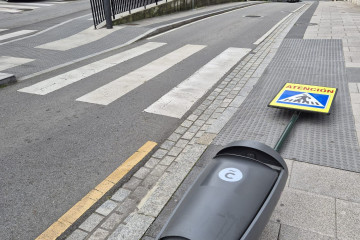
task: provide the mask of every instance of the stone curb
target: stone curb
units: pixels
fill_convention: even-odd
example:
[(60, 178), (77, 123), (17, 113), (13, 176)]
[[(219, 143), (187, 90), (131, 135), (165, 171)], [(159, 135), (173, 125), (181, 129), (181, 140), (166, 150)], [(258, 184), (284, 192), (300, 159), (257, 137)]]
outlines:
[(17, 82), (16, 77), (12, 74), (4, 73), (0, 73), (0, 86)]
[[(300, 16), (310, 5), (306, 3), (304, 8), (299, 9), (285, 21), (236, 66), (202, 103), (162, 144), (142, 168), (136, 172), (127, 183), (123, 185), (113, 197), (101, 206), (76, 230), (66, 240), (81, 239), (107, 239), (112, 240), (119, 239), (128, 240), (141, 239), (172, 196), (192, 169), (195, 164), (213, 140), (238, 109), (259, 79), (274, 56), (282, 41)], [(102, 208), (112, 208), (105, 213)], [(144, 237), (149, 240), (153, 237)]]
[(220, 10), (213, 12), (208, 13), (194, 17), (187, 19), (179, 21), (165, 25), (152, 29), (147, 35), (140, 39), (139, 40), (153, 36), (167, 31), (196, 21), (210, 17), (237, 10), (243, 8), (256, 5), (266, 3), (264, 2), (256, 2), (254, 3), (244, 4), (244, 5), (233, 7), (226, 9)]
[(144, 33), (138, 36), (119, 46), (112, 48), (93, 54), (77, 59), (71, 61), (67, 63), (58, 65), (26, 76), (19, 78), (18, 81), (22, 81), (30, 79), (45, 74), (50, 73), (50, 72), (64, 68), (76, 63), (87, 60), (91, 58), (95, 57), (120, 49), (140, 40), (153, 36), (184, 25), (209, 17), (238, 9), (255, 5), (262, 4), (265, 2), (255, 2), (257, 3), (252, 3), (240, 6), (235, 9), (233, 7), (223, 10), (212, 12), (209, 14), (203, 14), (203, 15), (191, 18), (190, 17), (191, 21), (187, 20), (179, 21), (161, 26), (151, 29)]

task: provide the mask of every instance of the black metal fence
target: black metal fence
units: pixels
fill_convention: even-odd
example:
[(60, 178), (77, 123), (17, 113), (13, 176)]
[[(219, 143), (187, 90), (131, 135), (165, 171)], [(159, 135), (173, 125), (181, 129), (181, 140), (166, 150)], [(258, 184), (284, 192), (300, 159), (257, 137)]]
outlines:
[[(131, 10), (142, 7), (146, 8), (147, 5), (155, 3), (158, 4), (158, 2), (163, 1), (165, 0), (110, 0), (111, 11), (111, 15), (113, 19), (115, 19), (115, 15), (128, 11), (130, 15), (131, 14)], [(90, 0), (94, 24), (95, 28), (106, 20), (106, 10), (107, 10), (104, 3), (107, 0)]]

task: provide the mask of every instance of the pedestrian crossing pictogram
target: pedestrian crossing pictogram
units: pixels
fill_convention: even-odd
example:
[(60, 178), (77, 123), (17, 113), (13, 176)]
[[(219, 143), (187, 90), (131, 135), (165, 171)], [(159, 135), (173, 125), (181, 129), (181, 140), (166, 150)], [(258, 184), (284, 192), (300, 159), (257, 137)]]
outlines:
[[(282, 103), (294, 104), (295, 105), (308, 106), (322, 108), (324, 108), (329, 97), (328, 95), (314, 94), (314, 96), (313, 96), (309, 93), (305, 93), (293, 91), (290, 91), (286, 90), (282, 96), (290, 95), (293, 94), (297, 94), (292, 96), (283, 98), (278, 100), (277, 102)], [(316, 99), (316, 97), (320, 99), (325, 104), (323, 104)]]
[(285, 108), (303, 111), (308, 111), (325, 113), (329, 113), (331, 105), (335, 97), (337, 90), (336, 88), (332, 88), (317, 86), (296, 84), (290, 83), (286, 83), (284, 86), (276, 96), (270, 103), (269, 106), (272, 107)]

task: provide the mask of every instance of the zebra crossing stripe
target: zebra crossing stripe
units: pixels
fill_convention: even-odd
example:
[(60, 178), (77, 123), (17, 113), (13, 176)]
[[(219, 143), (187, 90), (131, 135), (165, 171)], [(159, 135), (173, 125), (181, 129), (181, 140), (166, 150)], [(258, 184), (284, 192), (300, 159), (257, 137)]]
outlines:
[(0, 29), (0, 32), (8, 30), (9, 29)]
[(65, 51), (71, 49), (93, 42), (103, 38), (112, 33), (123, 28), (124, 27), (120, 27), (114, 26), (114, 28), (112, 29), (102, 29), (96, 30), (92, 27), (89, 28), (76, 34), (69, 37), (65, 38), (52, 42), (41, 45), (36, 47), (37, 48), (53, 50)]
[(21, 2), (21, 5), (29, 6), (42, 7), (52, 6), (55, 4), (40, 3), (27, 3)]
[(206, 47), (202, 45), (186, 45), (140, 68), (107, 84), (75, 100), (79, 101), (103, 105), (107, 105), (111, 103), (124, 95), (139, 86), (155, 77), (188, 57)]
[(181, 118), (193, 105), (200, 98), (210, 89), (237, 63), (247, 54), (251, 51), (251, 49), (243, 48), (229, 48), (223, 52), (205, 65), (187, 79), (174, 88), (160, 99), (144, 110), (146, 112), (177, 118)]
[(36, 30), (21, 30), (19, 31), (3, 35), (0, 36), (0, 41), (12, 38), (23, 35), (28, 34), (34, 32), (36, 32)]
[(15, 13), (22, 12), (22, 10), (11, 9), (9, 8), (4, 8), (0, 7), (0, 12)]
[(79, 81), (85, 78), (102, 71), (113, 66), (131, 59), (147, 52), (153, 50), (162, 46), (167, 43), (150, 42), (145, 44), (123, 52), (112, 56), (102, 60), (92, 63), (71, 71), (65, 73), (24, 88), (17, 91), (40, 95), (45, 95), (52, 92)]
[(5, 56), (0, 56), (0, 71), (11, 68), (24, 64), (30, 62), (35, 60), (33, 59), (24, 58), (20, 58)]
[(18, 5), (4, 4), (0, 4), (0, 6), (5, 8), (20, 9), (31, 9), (31, 10), (39, 8), (40, 7), (32, 6)]

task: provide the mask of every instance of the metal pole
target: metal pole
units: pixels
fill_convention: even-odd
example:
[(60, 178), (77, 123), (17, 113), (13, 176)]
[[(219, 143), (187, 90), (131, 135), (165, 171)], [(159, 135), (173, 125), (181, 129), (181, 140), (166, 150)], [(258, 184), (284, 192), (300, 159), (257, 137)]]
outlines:
[(279, 152), (286, 138), (291, 131), (294, 125), (299, 117), (300, 113), (299, 111), (295, 111), (292, 116), (291, 120), (290, 121), (283, 132), (281, 136), (276, 144), (274, 148), (275, 151)]
[(192, 0), (192, 9), (194, 9), (194, 0)]
[(104, 4), (104, 8), (106, 24), (106, 28), (108, 29), (112, 29), (113, 27), (111, 15), (111, 9), (110, 0), (103, 0)]

